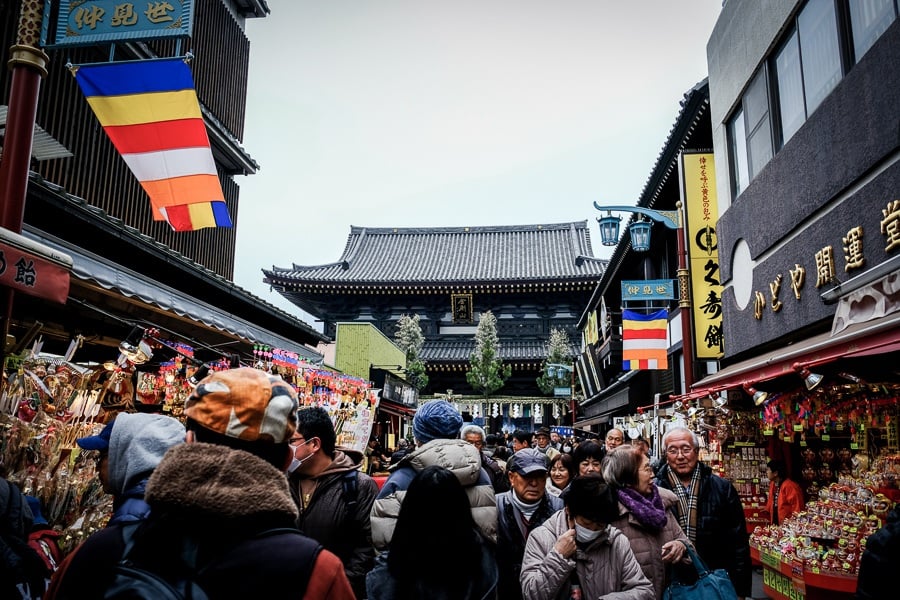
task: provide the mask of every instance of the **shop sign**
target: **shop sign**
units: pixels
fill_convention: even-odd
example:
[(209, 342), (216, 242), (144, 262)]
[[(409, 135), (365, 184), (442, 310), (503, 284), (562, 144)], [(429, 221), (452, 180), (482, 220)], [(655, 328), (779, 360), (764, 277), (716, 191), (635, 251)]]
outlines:
[(688, 250), (691, 287), (695, 353), (699, 359), (717, 359), (724, 355), (724, 343), (722, 327), (722, 295), (716, 227), (718, 216), (714, 159), (712, 153), (683, 153), (682, 158), (682, 176), (685, 205), (685, 243)]
[(25, 294), (64, 304), (68, 296), (70, 281), (69, 276), (72, 260), (69, 256), (61, 253), (4, 229), (0, 229), (0, 284)]
[(662, 280), (623, 280), (621, 283), (622, 302), (633, 301), (662, 300), (675, 300), (674, 281), (669, 279)]
[[(60, 0), (55, 39), (45, 45), (49, 47), (78, 46), (115, 42), (131, 42), (170, 37), (190, 37), (192, 30), (194, 0), (168, 0), (137, 3), (120, 0)], [(45, 21), (51, 16), (53, 2), (45, 2)]]
[[(864, 227), (857, 225), (850, 228), (840, 240), (840, 251), (836, 251), (835, 244), (824, 245), (815, 252), (808, 263), (813, 270), (810, 279), (815, 276), (814, 287), (818, 289), (837, 282), (838, 270), (842, 265), (844, 274), (856, 271), (865, 267), (865, 259), (862, 246), (866, 240)], [(797, 261), (793, 266), (786, 269), (787, 279), (783, 273), (778, 273), (772, 281), (768, 282), (768, 294), (760, 290), (753, 291), (754, 316), (756, 320), (761, 320), (768, 309), (777, 314), (784, 306), (784, 299), (788, 299), (791, 294), (786, 292), (782, 294), (783, 283), (788, 285), (794, 298), (798, 303), (802, 298), (802, 292), (807, 280), (807, 268)], [(900, 248), (900, 200), (891, 200), (881, 209), (880, 233), (886, 254)], [(876, 239), (877, 234), (869, 236)], [(843, 259), (839, 265), (839, 258)]]
[(779, 572), (768, 568), (763, 568), (763, 582), (764, 586), (776, 592), (782, 597), (791, 600), (805, 600), (805, 591), (803, 588), (802, 582), (798, 582), (786, 576)]

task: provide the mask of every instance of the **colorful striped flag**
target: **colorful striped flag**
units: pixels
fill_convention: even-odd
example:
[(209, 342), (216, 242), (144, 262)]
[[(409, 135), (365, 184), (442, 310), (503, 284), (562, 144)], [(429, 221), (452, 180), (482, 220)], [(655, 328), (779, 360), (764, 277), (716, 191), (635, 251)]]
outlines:
[(76, 80), (105, 131), (150, 198), (154, 220), (166, 220), (175, 231), (189, 231), (209, 227), (232, 227), (232, 222), (227, 210), (190, 70), (183, 58), (129, 61), (77, 66), (73, 69)]
[(623, 370), (668, 369), (667, 354), (668, 347), (667, 332), (667, 311), (664, 309), (648, 315), (628, 310), (623, 310)]

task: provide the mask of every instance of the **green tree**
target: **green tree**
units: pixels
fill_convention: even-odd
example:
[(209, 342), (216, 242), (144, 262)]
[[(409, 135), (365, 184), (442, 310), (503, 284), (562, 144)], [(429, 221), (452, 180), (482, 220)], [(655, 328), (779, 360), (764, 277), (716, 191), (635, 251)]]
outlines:
[(429, 379), (425, 372), (425, 362), (421, 360), (420, 355), (424, 342), (424, 336), (422, 332), (419, 315), (402, 315), (398, 321), (395, 336), (395, 343), (405, 353), (406, 361), (407, 381), (420, 391), (427, 386)]
[[(564, 384), (558, 376), (550, 377), (547, 373), (547, 364), (563, 364), (568, 366), (571, 362), (571, 350), (569, 336), (565, 330), (557, 328), (551, 329), (548, 347), (548, 358), (542, 363), (541, 376), (536, 379), (537, 386), (543, 394), (548, 395), (553, 394), (554, 388)], [(568, 372), (564, 383), (567, 387), (570, 382)]]
[(480, 314), (475, 337), (476, 347), (470, 358), (470, 367), (466, 374), (467, 381), (476, 391), (480, 391), (485, 399), (503, 386), (505, 382), (511, 375), (511, 366), (503, 364), (498, 356), (499, 348), (499, 338), (497, 332), (497, 320), (490, 310)]

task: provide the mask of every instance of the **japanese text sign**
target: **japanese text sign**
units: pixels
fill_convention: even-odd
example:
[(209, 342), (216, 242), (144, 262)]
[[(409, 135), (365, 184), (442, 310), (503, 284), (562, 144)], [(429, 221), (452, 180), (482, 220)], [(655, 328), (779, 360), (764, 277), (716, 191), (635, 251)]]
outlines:
[(139, 3), (116, 0), (60, 0), (55, 39), (50, 46), (72, 46), (97, 44), (122, 41), (136, 41), (167, 37), (187, 37), (191, 35), (194, 0), (178, 0), (146, 1)]
[(682, 179), (686, 220), (685, 229), (685, 240), (689, 256), (694, 327), (694, 344), (697, 358), (714, 359), (724, 355), (724, 343), (722, 329), (722, 288), (720, 275), (716, 228), (718, 213), (714, 159), (712, 153), (684, 153), (682, 157)]

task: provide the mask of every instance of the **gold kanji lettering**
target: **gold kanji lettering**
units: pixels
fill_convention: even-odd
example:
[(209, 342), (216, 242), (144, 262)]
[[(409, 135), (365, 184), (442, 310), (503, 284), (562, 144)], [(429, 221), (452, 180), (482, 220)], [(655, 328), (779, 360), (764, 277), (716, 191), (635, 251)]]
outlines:
[(90, 7), (81, 7), (75, 10), (74, 15), (74, 20), (78, 29), (82, 29), (84, 27), (88, 27), (92, 30), (95, 29), (98, 23), (102, 22), (105, 12), (103, 8), (92, 4)]
[(151, 23), (157, 24), (174, 20), (169, 12), (174, 11), (174, 7), (168, 2), (162, 1), (164, 2), (148, 2), (148, 7), (144, 14)]
[(860, 225), (849, 230), (846, 236), (842, 238), (845, 263), (844, 272), (854, 269), (861, 268), (865, 263), (865, 259), (863, 251), (863, 230)]
[(130, 26), (136, 24), (138, 19), (138, 15), (134, 10), (134, 5), (131, 3), (125, 3), (121, 4), (115, 5), (111, 23), (111, 27), (126, 26)]
[(884, 251), (889, 252), (900, 247), (900, 200), (893, 200), (887, 204), (886, 208), (882, 210), (883, 218), (880, 223), (881, 227), (881, 233), (885, 236), (887, 243)]
[(779, 312), (784, 304), (778, 299), (783, 278), (782, 274), (779, 273), (776, 277), (774, 281), (769, 283), (769, 287), (771, 295), (771, 307), (773, 312)]
[(789, 270), (791, 282), (791, 287), (797, 300), (801, 300), (801, 289), (805, 282), (805, 268), (799, 264), (795, 264), (794, 268)]
[(815, 254), (817, 278), (815, 287), (819, 288), (834, 281), (835, 277), (835, 268), (833, 248), (831, 245), (824, 247)]
[(764, 310), (766, 306), (766, 300), (764, 295), (762, 292), (756, 291), (754, 295), (755, 296), (754, 303), (754, 316), (757, 320), (761, 320)]

